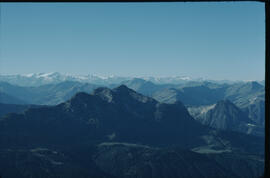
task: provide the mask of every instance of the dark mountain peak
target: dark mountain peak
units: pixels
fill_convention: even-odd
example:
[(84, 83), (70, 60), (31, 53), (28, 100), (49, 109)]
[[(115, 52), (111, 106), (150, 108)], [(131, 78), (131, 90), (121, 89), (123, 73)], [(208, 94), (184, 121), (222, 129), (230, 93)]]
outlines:
[(69, 101), (65, 102), (66, 103), (83, 103), (91, 97), (91, 95), (84, 92), (79, 92), (75, 94)]
[(77, 92), (73, 98), (78, 98), (89, 97), (90, 95), (84, 92), (78, 92), (78, 94)]
[(121, 85), (113, 89), (114, 92), (119, 93), (123, 93), (121, 94), (128, 93), (132, 93), (130, 92), (135, 93), (137, 93), (135, 91), (129, 88), (125, 85), (121, 84), (123, 85)]
[(111, 89), (110, 89), (106, 87), (99, 87), (95, 89), (92, 94), (95, 95), (106, 92), (111, 92)]
[(131, 80), (125, 81), (121, 83), (134, 90), (137, 92), (147, 96), (152, 96), (153, 93), (165, 87), (164, 85), (159, 85), (155, 84), (150, 81), (138, 78), (134, 78)]
[[(124, 85), (121, 85), (113, 89), (110, 89), (106, 87), (100, 87), (94, 90), (90, 95), (86, 93), (82, 92), (76, 94), (72, 99), (72, 100), (76, 100), (85, 101), (92, 99), (88, 97), (97, 97), (109, 103), (113, 102), (128, 103), (136, 101), (136, 102), (140, 102), (145, 103), (151, 101), (151, 102), (155, 100), (153, 99), (145, 96), (138, 93)], [(93, 101), (94, 98), (92, 98)]]
[(100, 87), (96, 89), (90, 94), (88, 94), (84, 92), (80, 92), (73, 96), (70, 101), (67, 102), (72, 103), (77, 103), (79, 104), (84, 103), (88, 104), (94, 102), (98, 102), (97, 100), (101, 101), (102, 100), (107, 102), (108, 103), (125, 103), (125, 104), (137, 102), (143, 103), (150, 102), (156, 102), (155, 100), (151, 98), (138, 93), (124, 85), (121, 85), (113, 89), (110, 89), (106, 87)]
[(107, 101), (108, 102), (112, 102), (113, 100), (113, 91), (110, 89), (106, 87), (100, 87), (96, 89), (95, 89), (92, 94), (99, 97), (103, 100)]
[(150, 102), (156, 102), (155, 100), (149, 97), (143, 95), (131, 89), (124, 85), (120, 85), (120, 86), (114, 89), (113, 90), (117, 96), (118, 100), (123, 101), (123, 100), (127, 101), (130, 100), (128, 101), (135, 100), (143, 103)]

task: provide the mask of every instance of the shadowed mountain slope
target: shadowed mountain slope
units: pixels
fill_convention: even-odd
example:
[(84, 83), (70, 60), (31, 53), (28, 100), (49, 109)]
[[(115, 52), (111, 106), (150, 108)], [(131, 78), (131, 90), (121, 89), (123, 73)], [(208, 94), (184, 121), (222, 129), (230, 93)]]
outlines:
[(0, 103), (0, 117), (4, 116), (5, 114), (12, 113), (21, 113), (26, 110), (30, 108), (36, 108), (41, 107), (43, 106), (33, 105), (22, 105), (10, 104), (6, 104)]

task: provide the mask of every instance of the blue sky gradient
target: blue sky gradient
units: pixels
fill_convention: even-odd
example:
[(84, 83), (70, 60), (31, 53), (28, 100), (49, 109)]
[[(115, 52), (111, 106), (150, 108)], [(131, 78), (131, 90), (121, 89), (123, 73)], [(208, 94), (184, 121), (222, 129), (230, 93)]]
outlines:
[(87, 74), (131, 76), (180, 76), (201, 77), (219, 80), (223, 79), (236, 80), (264, 80), (265, 48), (265, 27), (264, 4), (256, 2), (238, 2), (222, 3), (1, 3), (0, 50), (0, 74), (23, 74), (39, 72), (55, 72), (75, 74)]

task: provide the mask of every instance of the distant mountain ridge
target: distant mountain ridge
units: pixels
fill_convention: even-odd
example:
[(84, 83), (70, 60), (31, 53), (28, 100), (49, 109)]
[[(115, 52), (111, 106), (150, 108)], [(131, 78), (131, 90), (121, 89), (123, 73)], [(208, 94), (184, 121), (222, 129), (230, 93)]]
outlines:
[(17, 74), (19, 75), (0, 75), (0, 81), (7, 82), (8, 82), (15, 85), (31, 87), (29, 86), (39, 86), (49, 84), (57, 84), (62, 82), (69, 81), (85, 83), (89, 83), (99, 85), (107, 85), (116, 83), (120, 83), (122, 81), (132, 79), (129, 77), (125, 77), (111, 76), (105, 77), (92, 74), (93, 75), (78, 75), (62, 74), (58, 72), (52, 72), (48, 73), (35, 73), (23, 75)]
[(114, 76), (115, 75), (107, 76), (101, 76), (93, 74), (84, 75), (80, 75), (62, 74), (58, 72), (51, 72), (49, 73), (34, 73), (28, 74), (6, 75), (0, 75), (0, 81), (7, 82), (8, 82), (15, 85), (24, 86), (39, 86), (47, 84), (54, 84), (66, 81), (73, 81), (85, 83), (89, 83), (99, 85), (103, 85), (107, 86), (113, 84), (119, 84), (124, 81), (131, 80), (135, 78), (140, 78), (144, 80), (152, 82), (155, 84), (183, 84), (190, 81), (199, 81), (197, 82), (207, 81), (219, 83), (234, 83), (238, 81), (220, 80), (211, 80), (200, 78), (193, 78), (186, 76), (182, 76), (160, 77), (136, 77)]

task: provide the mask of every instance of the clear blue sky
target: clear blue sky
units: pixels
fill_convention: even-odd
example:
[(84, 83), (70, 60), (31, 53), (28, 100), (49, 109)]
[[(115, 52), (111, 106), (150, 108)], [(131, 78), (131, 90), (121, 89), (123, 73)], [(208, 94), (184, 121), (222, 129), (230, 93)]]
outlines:
[(264, 80), (265, 37), (264, 10), (264, 3), (239, 2), (235, 3), (35, 3), (1, 3), (0, 50), (1, 50), (0, 69), (0, 74), (24, 74), (38, 72), (55, 72), (75, 74), (87, 74), (133, 76), (178, 76), (203, 77), (211, 79), (250, 80)]

